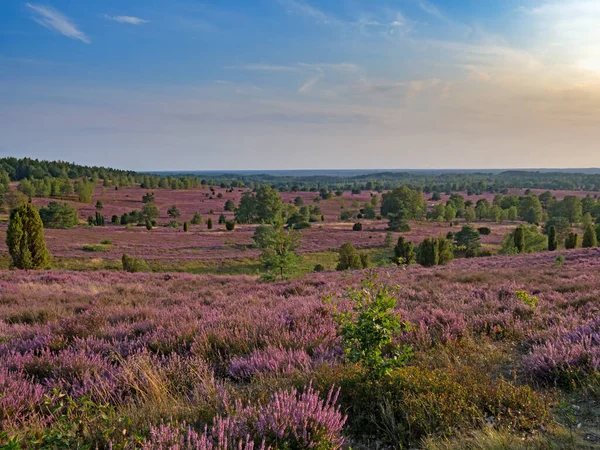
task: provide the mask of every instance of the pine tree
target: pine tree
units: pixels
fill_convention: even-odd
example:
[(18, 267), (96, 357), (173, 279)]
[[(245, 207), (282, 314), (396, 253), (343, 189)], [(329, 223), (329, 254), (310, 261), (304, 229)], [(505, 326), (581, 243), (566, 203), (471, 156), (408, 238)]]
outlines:
[(598, 242), (596, 234), (596, 230), (592, 224), (588, 224), (585, 229), (582, 245), (583, 248), (591, 248), (596, 247), (598, 246)]
[(523, 253), (525, 250), (525, 238), (524, 231), (522, 227), (517, 227), (514, 233), (514, 245), (517, 250), (518, 253)]
[(46, 246), (43, 229), (43, 223), (37, 210), (32, 204), (28, 203), (20, 206), (12, 211), (7, 232), (6, 242), (12, 259), (12, 265), (19, 269), (40, 269), (48, 267), (50, 258)]
[(555, 226), (551, 226), (548, 231), (548, 249), (549, 251), (553, 251), (557, 250), (558, 246), (557, 234), (556, 233), (556, 228)]

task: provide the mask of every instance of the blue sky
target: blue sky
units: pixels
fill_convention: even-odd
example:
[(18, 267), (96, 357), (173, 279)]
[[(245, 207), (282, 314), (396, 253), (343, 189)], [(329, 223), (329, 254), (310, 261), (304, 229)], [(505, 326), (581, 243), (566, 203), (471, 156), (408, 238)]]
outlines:
[(600, 2), (591, 0), (368, 0), (259, 0), (255, 1), (131, 0), (25, 2), (5, 0), (0, 3), (0, 154), (66, 160), (144, 170), (181, 169), (416, 168), (579, 167), (600, 166), (597, 144), (600, 137)]

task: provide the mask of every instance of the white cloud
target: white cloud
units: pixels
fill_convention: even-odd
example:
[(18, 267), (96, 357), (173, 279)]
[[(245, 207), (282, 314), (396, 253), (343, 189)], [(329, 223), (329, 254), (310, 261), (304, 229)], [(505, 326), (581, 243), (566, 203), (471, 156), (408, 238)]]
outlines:
[(317, 73), (310, 78), (298, 89), (298, 93), (305, 94), (309, 93), (316, 84), (317, 82), (323, 78), (324, 74), (324, 73), (321, 69), (317, 69)]
[(104, 18), (108, 20), (114, 21), (120, 23), (136, 25), (144, 24), (150, 22), (147, 20), (132, 16), (114, 16), (104, 15)]
[(317, 8), (312, 6), (306, 2), (302, 0), (277, 0), (289, 13), (293, 13), (302, 15), (314, 18), (319, 22), (324, 24), (339, 23), (337, 19), (327, 14), (321, 10)]
[(90, 39), (81, 31), (65, 16), (57, 10), (48, 6), (26, 3), (26, 6), (37, 14), (31, 18), (37, 23), (46, 28), (57, 32), (63, 35), (73, 39), (79, 40), (85, 43), (91, 43)]
[(426, 13), (439, 19), (444, 21), (448, 20), (446, 18), (436, 6), (424, 0), (419, 0), (418, 3), (419, 7)]

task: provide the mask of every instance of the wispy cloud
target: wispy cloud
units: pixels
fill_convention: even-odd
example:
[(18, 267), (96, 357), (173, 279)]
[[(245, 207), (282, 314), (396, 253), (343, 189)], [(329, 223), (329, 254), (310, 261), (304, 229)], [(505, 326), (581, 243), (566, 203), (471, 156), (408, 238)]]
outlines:
[(26, 3), (25, 5), (35, 13), (36, 15), (32, 17), (35, 22), (48, 29), (59, 33), (70, 38), (78, 40), (89, 44), (91, 41), (84, 33), (77, 28), (75, 24), (71, 21), (59, 11), (51, 7), (36, 4)]
[(289, 13), (298, 14), (314, 18), (319, 22), (326, 24), (339, 23), (338, 19), (313, 6), (306, 2), (302, 0), (277, 0)]
[(114, 16), (104, 15), (104, 18), (108, 20), (114, 21), (119, 23), (137, 25), (138, 25), (150, 22), (149, 21), (138, 17), (130, 16)]
[(438, 8), (434, 5), (425, 0), (419, 0), (418, 3), (419, 7), (425, 12), (430, 15), (444, 21), (448, 20), (446, 18)]
[(298, 89), (298, 93), (305, 94), (309, 93), (319, 80), (320, 80), (324, 77), (324, 73), (322, 69), (317, 68), (317, 73), (311, 77)]
[(360, 33), (369, 35), (376, 30), (385, 34), (394, 34), (401, 30), (405, 33), (410, 31), (411, 25), (409, 21), (398, 11), (391, 16), (384, 19), (369, 15), (351, 19), (341, 18), (320, 9), (303, 0), (277, 0), (280, 5), (290, 14), (295, 14), (314, 19), (318, 24), (337, 27), (346, 32), (359, 31)]

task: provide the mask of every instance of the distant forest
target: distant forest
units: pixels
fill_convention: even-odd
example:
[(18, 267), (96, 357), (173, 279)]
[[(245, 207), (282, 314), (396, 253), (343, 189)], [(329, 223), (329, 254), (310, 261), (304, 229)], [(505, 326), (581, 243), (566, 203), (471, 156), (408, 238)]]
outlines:
[(354, 173), (334, 175), (306, 175), (225, 173), (221, 174), (153, 174), (95, 166), (86, 166), (60, 161), (48, 161), (26, 158), (7, 157), (0, 159), (0, 192), (8, 190), (9, 182), (31, 182), (33, 197), (36, 190), (44, 191), (51, 188), (53, 180), (75, 180), (89, 182), (102, 180), (106, 187), (124, 187), (139, 184), (144, 189), (188, 189), (206, 185), (226, 187), (244, 187), (254, 189), (266, 184), (281, 191), (351, 190), (356, 192), (362, 190), (389, 190), (401, 185), (425, 192), (467, 192), (471, 194), (480, 194), (484, 192), (502, 193), (511, 188), (532, 189), (600, 191), (600, 174), (540, 171), (513, 170), (496, 173), (480, 173), (471, 171), (435, 173), (413, 171), (403, 172)]

